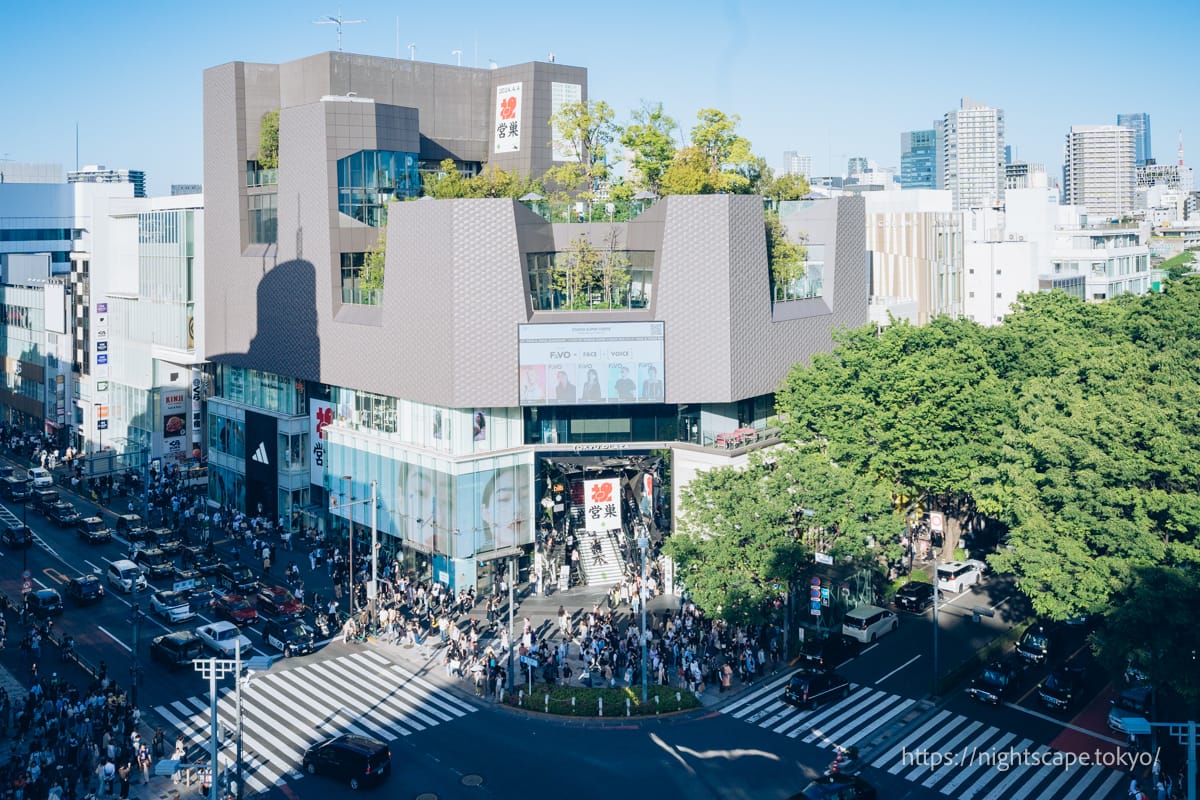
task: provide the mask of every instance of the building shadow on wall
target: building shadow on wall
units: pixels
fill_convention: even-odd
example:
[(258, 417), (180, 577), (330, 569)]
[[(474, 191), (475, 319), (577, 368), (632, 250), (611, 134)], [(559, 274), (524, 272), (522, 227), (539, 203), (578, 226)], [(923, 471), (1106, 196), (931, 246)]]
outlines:
[(266, 272), (258, 286), (257, 307), (257, 330), (246, 353), (225, 353), (211, 356), (213, 362), (274, 373), (289, 378), (319, 381), (321, 372), (317, 309), (315, 303), (315, 269), (311, 261), (294, 259), (279, 264)]

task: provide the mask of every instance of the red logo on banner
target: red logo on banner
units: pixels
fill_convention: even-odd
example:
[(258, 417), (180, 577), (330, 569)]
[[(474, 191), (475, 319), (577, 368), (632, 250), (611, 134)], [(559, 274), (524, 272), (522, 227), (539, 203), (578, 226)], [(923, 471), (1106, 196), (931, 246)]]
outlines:
[(514, 119), (517, 104), (517, 100), (515, 96), (511, 96), (501, 101), (500, 107), (500, 120), (509, 120)]
[(317, 424), (316, 429), (319, 440), (324, 438), (324, 430), (328, 425), (332, 424), (333, 418), (333, 410), (331, 406), (324, 408), (316, 408), (316, 414)]
[(592, 491), (592, 496), (591, 501), (594, 503), (604, 503), (609, 502), (613, 499), (612, 496), (613, 487), (611, 482), (593, 484)]

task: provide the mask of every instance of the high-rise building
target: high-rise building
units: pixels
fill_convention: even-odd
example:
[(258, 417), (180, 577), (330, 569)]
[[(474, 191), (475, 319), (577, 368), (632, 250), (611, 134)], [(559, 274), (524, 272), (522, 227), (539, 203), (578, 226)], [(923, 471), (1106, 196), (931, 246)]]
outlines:
[(924, 130), (901, 132), (901, 151), (900, 162), (901, 168), (900, 183), (903, 189), (936, 189), (936, 173), (935, 162), (937, 149), (935, 128)]
[(1136, 157), (1135, 132), (1130, 128), (1117, 125), (1072, 126), (1066, 138), (1063, 170), (1065, 203), (1085, 206), (1091, 218), (1117, 218), (1132, 212), (1135, 204), (1136, 176)]
[(131, 183), (134, 187), (134, 197), (145, 198), (145, 173), (140, 170), (118, 169), (110, 169), (102, 165), (88, 165), (79, 170), (68, 171), (67, 178), (67, 183)]
[(1140, 166), (1152, 160), (1150, 118), (1148, 113), (1141, 112), (1137, 113), (1117, 114), (1117, 125), (1123, 127), (1131, 129), (1135, 132), (1135, 152), (1136, 164)]
[(947, 112), (938, 124), (938, 188), (951, 190), (954, 210), (994, 207), (1003, 202), (1005, 179), (1004, 111), (963, 98), (960, 109)]
[(869, 167), (868, 159), (865, 157), (850, 157), (847, 162), (847, 177), (853, 177), (859, 175), (868, 171)]
[(812, 156), (800, 154), (796, 151), (784, 151), (783, 158), (783, 173), (786, 175), (801, 175), (807, 177), (812, 177)]

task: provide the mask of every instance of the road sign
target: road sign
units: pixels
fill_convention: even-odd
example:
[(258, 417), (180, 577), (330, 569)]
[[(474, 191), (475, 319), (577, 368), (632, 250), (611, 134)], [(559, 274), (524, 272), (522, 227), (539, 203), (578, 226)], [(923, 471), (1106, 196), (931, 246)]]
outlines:
[(25, 569), (22, 575), (23, 579), (27, 580), (31, 579), (32, 575), (31, 571), (29, 569)]
[(832, 556), (828, 554), (819, 552), (814, 554), (814, 562), (831, 566), (834, 562)]
[(25, 578), (22, 582), (22, 592), (26, 594), (30, 593), (32, 590), (32, 582), (29, 578)]
[(930, 530), (934, 532), (942, 532), (944, 527), (944, 518), (942, 512), (930, 512), (929, 519)]
[(108, 419), (101, 419), (97, 421), (97, 430), (104, 430), (108, 429)]
[(520, 662), (525, 665), (535, 668), (539, 666), (538, 660), (529, 656), (520, 656)]

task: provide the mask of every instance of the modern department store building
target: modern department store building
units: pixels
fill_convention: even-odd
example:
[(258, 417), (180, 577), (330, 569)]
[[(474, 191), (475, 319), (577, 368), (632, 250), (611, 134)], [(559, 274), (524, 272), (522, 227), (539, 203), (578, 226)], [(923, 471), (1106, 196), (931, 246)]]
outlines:
[[(549, 62), (485, 70), (331, 51), (284, 64), (229, 63), (205, 71), (206, 341), (216, 374), (216, 394), (207, 405), (211, 500), (313, 525), (352, 515), (355, 526), (371, 523), (370, 484), (377, 485), (376, 522), (381, 544), (458, 588), (484, 581), (496, 559), (531, 552), (539, 528), (573, 524), (629, 528), (636, 518), (650, 520), (653, 537), (669, 531), (679, 487), (699, 470), (733, 462), (770, 437), (773, 394), (792, 365), (830, 348), (833, 330), (867, 322), (868, 294), (863, 203), (860, 197), (785, 204), (784, 223), (807, 238), (810, 262), (804, 283), (783, 300), (768, 276), (762, 199), (751, 196), (671, 196), (648, 203), (629, 221), (552, 222), (534, 199), (419, 199), (419, 171), (450, 157), (468, 174), (488, 163), (538, 175), (570, 153), (554, 140), (548, 118), (561, 103), (587, 99), (587, 70)], [(603, 302), (567, 302), (552, 272), (581, 236), (621, 259)], [(362, 290), (358, 271), (386, 221), (387, 254), (383, 292)], [(265, 171), (258, 162), (260, 120), (279, 110), (279, 168)]]

